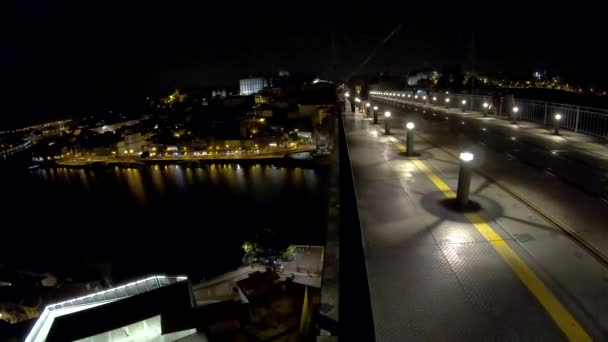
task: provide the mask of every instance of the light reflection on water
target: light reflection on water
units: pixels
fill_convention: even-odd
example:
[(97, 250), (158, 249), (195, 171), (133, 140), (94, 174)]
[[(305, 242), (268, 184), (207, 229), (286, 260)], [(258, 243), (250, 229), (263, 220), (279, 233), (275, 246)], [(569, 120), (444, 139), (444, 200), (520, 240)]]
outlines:
[(143, 206), (147, 204), (149, 192), (152, 191), (161, 195), (174, 190), (182, 192), (194, 187), (212, 186), (218, 188), (224, 187), (232, 193), (253, 193), (262, 195), (279, 191), (282, 186), (286, 184), (297, 187), (303, 187), (308, 191), (314, 191), (319, 184), (319, 180), (315, 170), (298, 167), (281, 167), (266, 165), (211, 164), (206, 166), (194, 167), (187, 167), (179, 165), (154, 165), (141, 168), (121, 168), (117, 166), (108, 171), (60, 168), (39, 169), (35, 172), (44, 182), (57, 183), (80, 187), (87, 191), (94, 191), (96, 186), (101, 186), (98, 177), (110, 174), (116, 182), (126, 187), (132, 198), (136, 203)]

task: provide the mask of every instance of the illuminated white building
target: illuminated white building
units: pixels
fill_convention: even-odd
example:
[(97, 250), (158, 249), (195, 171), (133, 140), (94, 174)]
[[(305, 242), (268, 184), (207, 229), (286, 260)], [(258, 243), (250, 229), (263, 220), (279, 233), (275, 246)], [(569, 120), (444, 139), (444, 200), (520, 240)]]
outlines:
[(260, 77), (250, 78), (240, 79), (239, 84), (240, 95), (249, 95), (254, 94), (260, 91), (269, 86), (268, 78)]

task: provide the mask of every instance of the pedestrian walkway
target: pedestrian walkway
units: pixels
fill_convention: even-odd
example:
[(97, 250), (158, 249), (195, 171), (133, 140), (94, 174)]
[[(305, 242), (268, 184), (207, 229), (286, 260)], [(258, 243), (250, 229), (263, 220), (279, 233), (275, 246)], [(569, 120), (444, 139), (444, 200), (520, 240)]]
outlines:
[[(412, 159), (404, 156), (404, 143), (398, 136), (385, 136), (380, 125), (373, 125), (370, 120), (347, 110), (344, 120), (361, 221), (375, 328), (378, 341), (445, 340), (576, 340), (607, 339), (608, 323), (600, 318), (607, 313), (608, 301), (605, 270), (593, 257), (563, 234), (553, 228), (540, 216), (482, 176), (475, 174), (472, 181), (472, 200), (479, 204), (479, 211), (464, 213), (453, 210), (451, 204), (456, 186), (458, 163), (451, 155), (427, 142), (419, 141), (420, 158)], [(534, 243), (521, 243), (525, 236)]]
[[(501, 119), (486, 120), (478, 115), (434, 110), (435, 106), (426, 108), (387, 100), (382, 101), (387, 104), (391, 103), (396, 115), (407, 115), (399, 111), (418, 113), (420, 117), (439, 116), (444, 115), (459, 125), (461, 121), (469, 126), (483, 129), (487, 135), (498, 141), (491, 149), (484, 145), (484, 139), (475, 141), (444, 127), (443, 131), (438, 125), (428, 125), (423, 129), (418, 129), (417, 134), (454, 155), (458, 155), (460, 146), (468, 146), (476, 151), (484, 159), (478, 165), (478, 171), (542, 215), (555, 226), (567, 232), (581, 244), (591, 250), (606, 263), (608, 259), (608, 230), (600, 213), (607, 211), (608, 168), (607, 161), (599, 155), (592, 155), (588, 153), (570, 152), (568, 148), (559, 144), (548, 146), (546, 139), (559, 138), (549, 134), (527, 134), (515, 126)], [(526, 143), (507, 147), (505, 142), (500, 142), (499, 135), (542, 146), (534, 151)], [(403, 135), (402, 129), (394, 128), (396, 135)], [(516, 150), (520, 158), (511, 154)], [(526, 123), (532, 127), (536, 124)]]
[(513, 124), (504, 117), (499, 117), (491, 115), (484, 117), (481, 112), (473, 111), (468, 111), (464, 112), (456, 108), (446, 108), (442, 106), (435, 105), (387, 96), (375, 96), (377, 98), (396, 103), (406, 104), (423, 108), (427, 108), (438, 112), (457, 115), (481, 121), (487, 125), (493, 125), (508, 129), (517, 129), (519, 134), (526, 135), (534, 139), (537, 143), (542, 145), (549, 149), (574, 149), (583, 154), (587, 155), (587, 159), (592, 158), (597, 160), (596, 162), (608, 170), (608, 140), (568, 130), (562, 129), (559, 135), (553, 134), (553, 127), (525, 121), (518, 121), (517, 124)]

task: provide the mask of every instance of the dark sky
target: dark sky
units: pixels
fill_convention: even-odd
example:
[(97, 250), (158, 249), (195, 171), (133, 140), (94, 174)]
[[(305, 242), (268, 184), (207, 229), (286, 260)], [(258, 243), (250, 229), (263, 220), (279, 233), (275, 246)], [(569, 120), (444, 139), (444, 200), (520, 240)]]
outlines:
[[(431, 7), (414, 6), (407, 2), (394, 5), (376, 2), (365, 5), (324, 3), (300, 5), (288, 3), (250, 2), (246, 3), (204, 4), (198, 8), (185, 8), (173, 3), (157, 6), (146, 3), (91, 6), (74, 3), (57, 6), (38, 1), (33, 2), (21, 1), (4, 7), (0, 29), (0, 59), (2, 115), (0, 125), (63, 114), (77, 114), (91, 110), (118, 106), (125, 101), (176, 88), (224, 85), (236, 86), (239, 76), (258, 71), (275, 72), (281, 69), (319, 72), (324, 77), (344, 77), (353, 71), (370, 72), (387, 70), (405, 72), (423, 66), (439, 67), (446, 63), (456, 63), (468, 68), (471, 60), (471, 37), (475, 37), (478, 70), (529, 72), (535, 69), (548, 69), (573, 78), (596, 83), (604, 82), (608, 73), (605, 63), (608, 57), (604, 44), (607, 31), (599, 4), (568, 3), (568, 7), (494, 2), (443, 5), (434, 1)], [(390, 41), (380, 47), (372, 60), (362, 69), (356, 68), (398, 23), (403, 27)], [(338, 69), (331, 67), (334, 54)], [(335, 54), (332, 49), (332, 35), (336, 45)]]

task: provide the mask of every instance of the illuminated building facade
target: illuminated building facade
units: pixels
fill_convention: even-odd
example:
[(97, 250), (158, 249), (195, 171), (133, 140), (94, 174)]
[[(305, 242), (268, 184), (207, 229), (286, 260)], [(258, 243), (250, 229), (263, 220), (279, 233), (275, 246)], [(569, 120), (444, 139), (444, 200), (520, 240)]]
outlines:
[(260, 91), (269, 86), (268, 78), (260, 77), (250, 78), (240, 79), (239, 83), (240, 95), (249, 95), (254, 94)]

